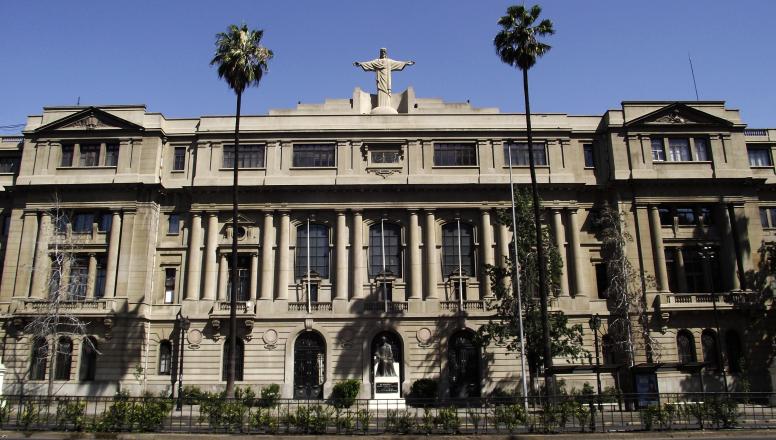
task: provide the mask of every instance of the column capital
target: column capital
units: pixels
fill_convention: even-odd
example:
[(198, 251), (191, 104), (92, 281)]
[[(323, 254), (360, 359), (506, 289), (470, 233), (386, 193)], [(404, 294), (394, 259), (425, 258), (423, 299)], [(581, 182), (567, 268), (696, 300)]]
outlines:
[(262, 211), (265, 217), (274, 215), (274, 212), (276, 212), (272, 209), (263, 209)]
[(407, 208), (406, 210), (407, 212), (417, 214), (420, 210), (420, 208)]
[(337, 216), (345, 216), (347, 212), (347, 210), (345, 209), (335, 209)]

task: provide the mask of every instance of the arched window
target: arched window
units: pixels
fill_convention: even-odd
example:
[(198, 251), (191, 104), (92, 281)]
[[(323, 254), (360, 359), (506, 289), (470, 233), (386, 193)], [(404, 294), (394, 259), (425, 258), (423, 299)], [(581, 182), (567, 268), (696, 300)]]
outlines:
[(741, 342), (739, 335), (735, 330), (727, 330), (725, 334), (725, 344), (729, 371), (735, 373), (740, 372), (742, 359)]
[(172, 365), (172, 343), (168, 340), (162, 340), (159, 345), (159, 360), (158, 371), (160, 375), (171, 375)]
[(617, 364), (617, 358), (616, 347), (613, 338), (608, 334), (602, 336), (601, 340), (602, 350), (602, 359), (604, 365), (613, 365)]
[(48, 344), (44, 338), (38, 337), (33, 342), (31, 355), (30, 376), (30, 380), (45, 380), (48, 352)]
[(98, 352), (97, 351), (97, 343), (96, 338), (90, 336), (83, 340), (81, 348), (81, 359), (79, 376), (81, 381), (91, 381), (95, 380), (96, 374)]
[(70, 380), (72, 361), (73, 344), (71, 339), (66, 337), (61, 337), (58, 342), (56, 353), (55, 376), (55, 380)]
[(718, 351), (717, 336), (716, 332), (710, 329), (707, 329), (702, 332), (701, 338), (703, 357), (704, 362), (718, 369), (719, 352)]
[(678, 359), (679, 363), (683, 364), (696, 362), (697, 359), (694, 339), (691, 333), (686, 330), (680, 330), (678, 333), (676, 338), (677, 344)]
[(383, 255), (385, 255), (385, 271), (390, 273), (397, 277), (401, 277), (402, 270), (401, 263), (401, 230), (400, 226), (383, 221), (375, 224), (370, 227), (369, 236), (369, 273), (371, 277), (375, 277), (383, 272)]
[[(323, 278), (329, 278), (329, 231), (327, 225), (305, 222), (297, 227), (296, 246), (296, 259), (295, 270), (297, 278), (303, 278), (307, 276), (308, 266), (308, 247), (309, 249), (309, 268), (311, 273), (313, 272)], [(309, 242), (308, 239), (308, 224), (309, 226)]]
[(475, 276), (474, 245), (473, 227), (465, 222), (457, 221), (443, 225), (442, 230), (442, 236), (443, 274), (446, 277), (458, 273), (460, 263), (462, 274), (469, 276)]
[[(244, 344), (242, 340), (238, 338), (236, 342), (237, 349), (235, 359), (235, 381), (243, 381), (244, 361)], [(229, 355), (230, 351), (231, 341), (227, 338), (224, 344), (223, 353), (223, 357), (222, 380), (227, 381), (227, 376)]]

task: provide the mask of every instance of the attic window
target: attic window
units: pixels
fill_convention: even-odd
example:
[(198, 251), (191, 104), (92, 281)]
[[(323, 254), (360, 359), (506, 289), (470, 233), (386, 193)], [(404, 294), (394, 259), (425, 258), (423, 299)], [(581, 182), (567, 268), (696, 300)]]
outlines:
[(73, 167), (75, 162), (80, 167), (90, 168), (93, 167), (116, 167), (118, 163), (119, 149), (119, 142), (113, 142), (98, 142), (70, 143), (62, 144), (61, 148), (60, 167), (64, 168)]

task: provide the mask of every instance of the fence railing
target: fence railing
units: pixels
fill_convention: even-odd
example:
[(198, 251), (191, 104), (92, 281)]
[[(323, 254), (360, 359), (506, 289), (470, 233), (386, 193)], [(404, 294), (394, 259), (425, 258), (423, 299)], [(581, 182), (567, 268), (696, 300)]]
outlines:
[(250, 433), (339, 434), (413, 433), (420, 434), (501, 434), (531, 432), (591, 432), (747, 428), (776, 428), (776, 393), (745, 393), (643, 394), (608, 396), (584, 395), (544, 397), (476, 398), (438, 400), (434, 399), (321, 401), (309, 401), (255, 398), (229, 399), (215, 397), (174, 399), (163, 397), (79, 397), (7, 396), (0, 398), (0, 428), (25, 431), (46, 430), (113, 432)]

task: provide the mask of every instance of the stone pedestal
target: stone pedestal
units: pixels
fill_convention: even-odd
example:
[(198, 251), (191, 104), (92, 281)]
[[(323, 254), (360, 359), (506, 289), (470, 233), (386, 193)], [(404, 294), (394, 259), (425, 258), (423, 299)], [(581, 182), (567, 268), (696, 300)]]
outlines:
[(373, 366), (375, 375), (372, 387), (372, 398), (368, 403), (369, 410), (399, 410), (406, 409), (406, 404), (405, 399), (401, 397), (401, 380), (398, 374), (400, 370), (400, 364), (394, 361), (394, 369), (397, 373), (397, 376), (386, 377), (377, 375), (377, 365)]

